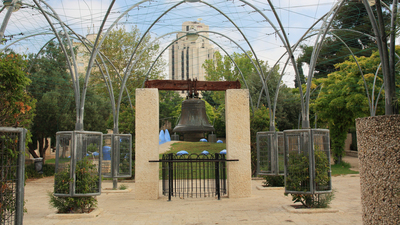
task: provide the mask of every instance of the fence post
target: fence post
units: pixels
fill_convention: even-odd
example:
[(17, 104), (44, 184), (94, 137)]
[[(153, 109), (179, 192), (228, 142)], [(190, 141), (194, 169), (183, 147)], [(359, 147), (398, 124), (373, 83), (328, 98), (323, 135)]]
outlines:
[(220, 186), (219, 171), (220, 173), (219, 168), (219, 155), (217, 152), (215, 155), (216, 162), (215, 160), (215, 178), (216, 188), (218, 199), (219, 201), (220, 199)]
[(23, 223), (23, 217), (24, 211), (23, 213), (24, 203), (24, 194), (25, 172), (25, 141), (27, 129), (20, 129), (19, 140), (19, 150), (18, 159), (17, 178), (18, 182), (17, 183), (16, 204), (15, 224), (20, 225), (24, 224)]
[(169, 186), (168, 201), (171, 201), (171, 198), (173, 190), (173, 161), (172, 163), (173, 158), (173, 154), (171, 153), (167, 155), (170, 157), (168, 157), (170, 161), (168, 162), (169, 174), (169, 179), (168, 184)]

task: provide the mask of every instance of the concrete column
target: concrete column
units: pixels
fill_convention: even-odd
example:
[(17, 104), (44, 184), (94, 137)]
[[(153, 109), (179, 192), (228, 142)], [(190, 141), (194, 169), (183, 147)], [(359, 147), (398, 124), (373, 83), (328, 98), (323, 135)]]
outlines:
[(400, 224), (400, 130), (400, 115), (387, 115), (383, 116), (376, 116), (356, 119), (357, 138), (358, 150), (358, 156), (360, 168), (360, 181), (363, 224), (367, 225), (372, 224)]
[(150, 163), (149, 160), (157, 160), (159, 157), (159, 99), (158, 89), (152, 88), (148, 88), (144, 89), (136, 89), (136, 101), (135, 124), (135, 155), (136, 159), (135, 166), (135, 198), (139, 200), (147, 200), (158, 199), (159, 195), (159, 163)]
[(226, 91), (225, 103), (226, 131), (226, 139), (227, 159), (239, 159), (239, 162), (227, 162), (228, 190), (229, 198), (251, 197), (251, 159), (250, 136), (250, 126), (249, 91), (246, 89), (230, 89)]

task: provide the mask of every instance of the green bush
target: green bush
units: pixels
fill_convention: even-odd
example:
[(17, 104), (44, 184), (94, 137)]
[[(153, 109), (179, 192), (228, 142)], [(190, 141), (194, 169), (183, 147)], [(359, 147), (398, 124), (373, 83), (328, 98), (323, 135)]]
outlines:
[[(309, 159), (308, 155), (300, 154), (290, 154), (288, 161), (288, 168), (286, 180), (286, 189), (292, 191), (296, 191), (303, 192), (310, 191), (309, 188), (310, 181), (309, 172)], [(330, 180), (329, 171), (329, 163), (328, 158), (324, 152), (316, 150), (314, 153), (315, 161), (315, 176), (314, 181), (316, 184), (317, 191), (329, 190), (329, 184)], [(309, 208), (322, 208), (327, 207), (330, 202), (333, 198), (333, 192), (328, 194), (291, 194), (293, 203), (301, 202), (303, 206)]]
[(0, 138), (0, 147), (1, 145), (0, 154), (0, 177), (1, 175), (0, 184), (0, 222), (4, 221), (6, 222), (8, 221), (7, 216), (13, 214), (15, 210), (16, 202), (14, 191), (15, 186), (13, 181), (16, 177), (16, 165), (18, 157), (18, 140), (5, 135), (1, 135)]
[(282, 175), (278, 175), (276, 176), (265, 176), (265, 181), (263, 182), (263, 186), (268, 187), (284, 187), (284, 176)]
[(44, 164), (43, 167), (43, 174), (38, 173), (35, 168), (35, 164), (25, 165), (25, 170), (26, 178), (28, 179), (37, 178), (41, 178), (50, 176), (54, 176), (55, 172), (55, 165), (53, 164)]
[[(75, 197), (62, 197), (54, 196), (54, 193), (50, 192), (48, 194), (50, 198), (50, 204), (59, 211), (57, 213), (75, 213), (79, 212), (81, 213), (90, 212), (93, 208), (97, 206), (97, 200), (95, 196)], [(91, 162), (87, 156), (81, 160), (77, 162), (76, 167), (75, 173), (76, 177), (76, 184), (75, 188), (77, 193), (82, 194), (92, 193), (94, 188), (98, 187), (98, 183), (99, 177), (97, 173), (96, 166)], [(74, 182), (70, 177), (70, 168), (68, 167), (67, 169), (60, 172), (55, 175), (55, 189), (57, 193), (65, 194), (69, 194), (69, 188), (70, 182)]]

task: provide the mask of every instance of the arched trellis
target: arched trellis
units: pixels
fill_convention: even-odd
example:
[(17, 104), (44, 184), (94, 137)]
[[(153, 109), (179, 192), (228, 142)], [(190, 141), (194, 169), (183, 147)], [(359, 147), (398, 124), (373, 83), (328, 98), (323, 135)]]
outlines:
[[(99, 43), (94, 45), (99, 47), (96, 47), (92, 53), (88, 68), (84, 86), (82, 98), (80, 104), (79, 121), (83, 120), (83, 116), (81, 111), (83, 111), (83, 107), (85, 96), (86, 88), (91, 68), (91, 65), (93, 65), (93, 59), (96, 54), (96, 52), (101, 45), (110, 30), (109, 28), (101, 41), (99, 41), (100, 34), (95, 41)], [(290, 47), (288, 43), (289, 43), (281, 24), (280, 24), (281, 28), (282, 36), (279, 31), (269, 19), (256, 7), (248, 2), (242, 0), (242, 2), (256, 10), (259, 14), (263, 16), (272, 26), (286, 47), (292, 61), (293, 57), (292, 65), (293, 63), (295, 70), (297, 70), (292, 52)], [(229, 19), (231, 23), (235, 26), (245, 39), (249, 45), (252, 52), (254, 56), (258, 59), (252, 47), (246, 37), (243, 33), (236, 25), (233, 21), (220, 10), (210, 4), (199, 1), (181, 1), (173, 6), (162, 14), (153, 24), (154, 24), (164, 15), (174, 8), (181, 4), (185, 2), (198, 2), (203, 3), (213, 8), (222, 14)], [(113, 24), (110, 28), (112, 28), (118, 21), (121, 18), (128, 12), (132, 9), (147, 1), (142, 1), (132, 6), (122, 14), (119, 17)], [(104, 19), (102, 25), (106, 21), (108, 14), (114, 3), (114, 0), (110, 5), (109, 9)], [(271, 7), (275, 13), (274, 13), (277, 18), (279, 24), (280, 21), (276, 14), (273, 6), (269, 0), (269, 2)], [(265, 78), (262, 74), (263, 86), (265, 86)], [(257, 63), (260, 67), (258, 60), (256, 60)], [(272, 108), (269, 103), (269, 108), (272, 109)], [(145, 37), (146, 33), (141, 37)], [(68, 39), (68, 34), (66, 34), (66, 35)], [(260, 73), (263, 73), (262, 69)], [(135, 48), (137, 49), (139, 45)], [(38, 4), (37, 2), (34, 3)], [(119, 111), (119, 109), (116, 110)]]
[[(134, 54), (135, 56), (136, 51), (143, 40), (144, 38), (150, 30), (160, 19), (163, 16), (176, 7), (186, 1), (182, 1), (178, 3), (171, 7), (163, 13), (153, 22), (142, 36), (138, 44), (133, 52), (130, 60), (125, 74), (123, 83), (122, 85), (124, 86), (130, 73), (132, 68), (130, 65), (132, 61)], [(294, 66), (295, 71), (297, 71), (296, 63), (287, 38), (285, 34), (283, 35), (286, 37), (282, 37), (282, 36), (279, 32), (279, 31), (269, 19), (269, 18), (264, 15), (258, 8), (249, 3), (245, 1), (241, 0), (243, 2), (248, 5), (254, 9), (261, 15), (265, 18), (268, 23), (270, 23), (284, 44), (291, 57), (292, 63)], [(108, 30), (108, 33), (114, 25), (129, 11), (138, 5), (136, 4), (136, 5), (132, 6), (121, 15), (118, 18), (110, 27)], [(268, 89), (264, 87), (265, 89), (267, 96), (269, 96)], [(195, 0), (193, 1), (187, 1), (188, 2), (202, 2), (200, 1)], [(261, 78), (263, 85), (264, 86), (265, 86), (265, 83), (262, 77)], [(302, 100), (302, 109), (304, 109), (304, 105)], [(284, 32), (283, 28), (281, 25), (281, 28)], [(298, 72), (296, 72), (298, 78)], [(300, 91), (300, 92), (302, 96), (302, 91)], [(118, 96), (121, 98), (122, 95)], [(141, 2), (137, 4), (139, 4), (143, 3)], [(271, 107), (269, 107), (270, 109), (271, 111)], [(116, 110), (119, 111), (119, 109)]]
[[(288, 53), (293, 52), (290, 47), (289, 43), (279, 17), (276, 12), (275, 8), (271, 1), (269, 0), (268, 2), (275, 17), (278, 22), (280, 29), (276, 29), (272, 22), (267, 19), (267, 22), (269, 22), (275, 30), (285, 47), (285, 48), (290, 49)], [(211, 4), (204, 2), (200, 0), (188, 0), (184, 1), (181, 1), (173, 6), (172, 8), (174, 8), (179, 5), (185, 2), (190, 3), (199, 3), (207, 5), (210, 7), (223, 14), (223, 12), (216, 7), (215, 7)], [(148, 2), (148, 0), (144, 0), (132, 5), (128, 10), (119, 16), (121, 17), (115, 21), (114, 22), (114, 26), (118, 21), (119, 19), (126, 15), (126, 13), (130, 11), (132, 9), (146, 2)], [(337, 11), (343, 3), (343, 1), (339, 1), (341, 2), (336, 3), (329, 14), (333, 15), (335, 14), (331, 12), (337, 12)], [(244, 0), (240, 0), (242, 2), (256, 10), (259, 14), (266, 18), (264, 14), (254, 6), (250, 3)], [(82, 108), (85, 96), (85, 94), (79, 97), (80, 101), (79, 111), (83, 111), (83, 106)], [(255, 54), (253, 49), (246, 37), (242, 33), (242, 32), (239, 28), (238, 30), (244, 37), (250, 48), (257, 60), (257, 55)], [(104, 17), (103, 24), (107, 19), (107, 17), (111, 8), (112, 8), (115, 1), (111, 1), (108, 11)], [(90, 72), (88, 72), (86, 77), (85, 79), (85, 83), (83, 93), (86, 91), (87, 84), (89, 77)], [(40, 3), (41, 4), (46, 4), (46, 7), (48, 7), (52, 10), (50, 6), (44, 2), (41, 2), (40, 0), (38, 1), (34, 1), (37, 5), (39, 1)], [(235, 24), (229, 17), (225, 16), (235, 27), (237, 27)], [(391, 10), (389, 6), (383, 3), (382, 3), (384, 7), (388, 8), (389, 12)], [(97, 48), (101, 45), (101, 41), (98, 41), (100, 39), (97, 39), (98, 43)], [(308, 109), (309, 99), (309, 97), (306, 104), (306, 109)], [(321, 33), (322, 34), (320, 39), (323, 39), (323, 36), (327, 34)], [(312, 72), (309, 72), (309, 78), (311, 74), (311, 78), (312, 76)], [(6, 12), (12, 12), (11, 8)], [(317, 46), (317, 48), (313, 48), (317, 51), (319, 51)], [(315, 54), (314, 60), (316, 58), (318, 54)], [(324, 22), (327, 27), (329, 24), (325, 22)], [(104, 29), (99, 29), (100, 33)], [(95, 50), (92, 55), (96, 55)], [(296, 70), (296, 66), (292, 63), (292, 64)], [(111, 29), (108, 29), (107, 32), (108, 33)], [(317, 43), (322, 43), (319, 41), (317, 41)], [(82, 116), (79, 116), (79, 118), (82, 118), (83, 114)], [(292, 57), (289, 56), (291, 61)], [(265, 81), (266, 77), (263, 76)], [(255, 62), (258, 64), (258, 60)], [(262, 69), (260, 73), (263, 73)], [(303, 94), (302, 90), (300, 93)], [(61, 27), (64, 29), (63, 25)], [(74, 65), (73, 68), (76, 69)], [(309, 111), (307, 110), (302, 110), (305, 111)], [(74, 64), (74, 62), (70, 63)], [(311, 85), (307, 85), (308, 87)], [(68, 34), (65, 35), (68, 36)], [(310, 63), (313, 64), (313, 62)], [(310, 81), (310, 79), (307, 80)], [(370, 104), (373, 105), (373, 103)], [(82, 114), (82, 112), (79, 113)], [(5, 22), (4, 20), (3, 23)], [(297, 78), (297, 73), (296, 76)]]
[[(160, 39), (164, 36), (176, 33), (186, 33), (186, 34), (174, 40), (161, 51), (156, 58), (147, 71), (142, 87), (144, 87), (144, 84), (150, 73), (150, 72), (157, 61), (166, 50), (175, 42), (189, 35), (197, 35), (189, 32), (185, 32), (180, 31), (176, 32), (171, 32), (159, 37)], [(223, 50), (234, 64), (235, 66), (238, 70), (247, 89), (248, 89), (247, 81), (246, 80), (242, 72), (236, 63), (231, 56), (223, 47), (213, 40), (206, 36), (202, 35), (198, 35), (210, 41), (217, 45), (219, 48)], [(233, 42), (239, 47), (250, 60), (255, 68), (256, 68), (258, 74), (260, 74), (254, 63), (254, 62), (250, 56), (246, 53), (244, 49), (239, 46), (236, 42), (230, 39)], [(254, 114), (254, 109), (253, 102), (250, 95), (250, 102), (253, 114)], [(217, 32), (212, 32), (210, 33), (215, 33), (220, 35), (226, 37), (226, 36)], [(209, 31), (203, 31), (206, 32), (211, 32)]]

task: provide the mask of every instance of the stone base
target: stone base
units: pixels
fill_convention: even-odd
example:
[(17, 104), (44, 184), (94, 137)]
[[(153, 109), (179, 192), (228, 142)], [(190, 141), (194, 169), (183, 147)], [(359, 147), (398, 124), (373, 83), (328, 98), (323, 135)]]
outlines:
[(205, 133), (184, 133), (183, 136), (183, 141), (194, 142), (199, 142), (200, 140), (201, 139), (205, 137), (204, 134)]
[(47, 218), (54, 219), (75, 219), (90, 218), (94, 218), (98, 216), (104, 210), (97, 208), (92, 211), (93, 212), (87, 213), (56, 213), (48, 215), (47, 214)]
[(381, 116), (362, 118), (356, 119), (358, 154), (360, 168), (361, 201), (363, 212), (363, 224), (400, 224), (400, 115), (391, 115), (389, 116)]
[(261, 185), (257, 185), (256, 188), (258, 190), (283, 190), (286, 188), (284, 187), (265, 187)]
[[(286, 205), (282, 207), (287, 211), (291, 213), (307, 214), (320, 213), (335, 213), (339, 212), (339, 210), (330, 208), (295, 208), (294, 205)], [(301, 206), (300, 204), (299, 206)]]

